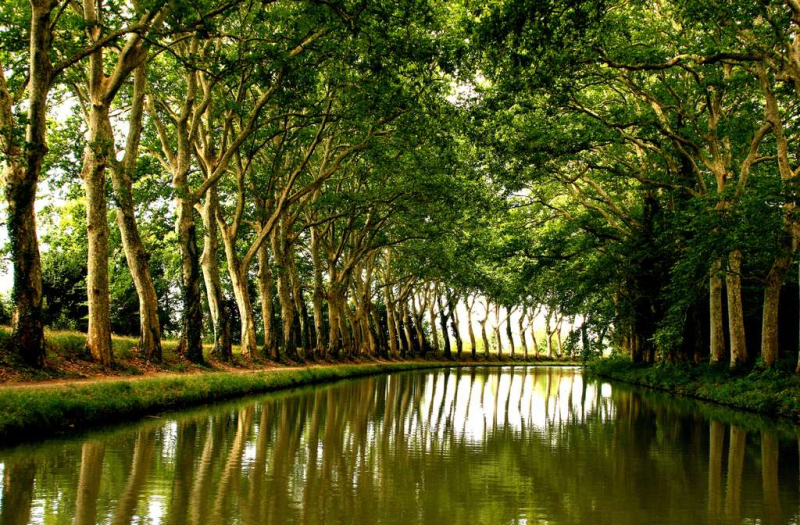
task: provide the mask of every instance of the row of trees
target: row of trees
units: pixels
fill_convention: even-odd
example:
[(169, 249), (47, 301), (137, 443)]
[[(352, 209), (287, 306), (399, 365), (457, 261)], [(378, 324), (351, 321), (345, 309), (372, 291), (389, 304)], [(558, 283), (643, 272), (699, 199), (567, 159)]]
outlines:
[[(512, 310), (523, 310), (517, 333), (537, 317), (573, 327), (564, 345), (588, 354), (613, 346), (638, 361), (673, 360), (726, 362), (734, 369), (760, 359), (769, 368), (795, 353), (798, 302), (784, 293), (800, 237), (797, 203), (797, 94), (800, 89), (799, 6), (791, 0), (723, 7), (706, 0), (497, 2), (490, 5), (423, 2), (393, 6), (331, 2), (208, 2), (8, 2), (0, 8), (0, 110), (9, 249), (14, 268), (14, 343), (27, 362), (40, 367), (44, 356), (43, 325), (57, 305), (85, 308), (88, 348), (98, 362), (111, 362), (111, 329), (124, 326), (140, 335), (141, 354), (158, 361), (162, 335), (177, 332), (184, 356), (199, 362), (204, 334), (214, 340), (214, 356), (228, 360), (235, 339), (245, 356), (289, 357), (366, 353), (388, 355), (438, 349), (437, 322), (462, 352), (461, 325), (487, 349), (486, 315), (473, 334), (473, 308), (480, 299), (509, 333)], [(42, 177), (49, 183), (43, 218), (47, 249), (40, 259), (35, 194)], [(459, 300), (465, 303), (469, 319), (457, 319)], [(451, 339), (443, 337), (442, 350), (451, 355)]]
[(485, 169), (507, 192), (512, 209), (501, 230), (508, 234), (504, 245), (518, 260), (528, 287), (548, 296), (569, 315), (583, 314), (595, 332), (608, 325), (614, 346), (638, 361), (673, 360), (724, 362), (734, 369), (759, 360), (771, 368), (782, 357), (797, 356), (797, 296), (781, 298), (800, 239), (798, 212), (798, 121), (800, 5), (790, 0), (727, 5), (699, 0), (643, 2), (547, 2), (532, 4), (510, 0), (472, 13), (470, 23), (478, 43), (473, 56), (486, 77), (473, 113), (473, 136), (486, 147)]
[[(201, 362), (204, 309), (212, 328), (215, 357), (231, 358), (231, 317), (240, 320), (239, 340), (244, 356), (296, 357), (299, 346), (309, 355), (410, 350), (412, 325), (421, 339), (421, 327), (409, 320), (408, 300), (419, 277), (406, 272), (401, 246), (430, 238), (443, 221), (452, 221), (459, 210), (448, 203), (459, 201), (470, 181), (447, 161), (455, 147), (445, 123), (458, 116), (447, 101), (448, 39), (438, 36), (442, 15), (434, 5), (364, 6), (310, 2), (64, 2), (4, 3), (0, 85), (0, 122), (11, 258), (14, 270), (13, 342), (27, 363), (41, 367), (44, 357), (42, 271), (35, 210), (38, 181), (46, 174), (56, 203), (48, 253), (50, 282), (62, 280), (69, 256), (85, 251), (87, 346), (93, 358), (106, 365), (112, 360), (112, 290), (108, 268), (127, 275), (138, 299), (139, 351), (148, 359), (160, 361), (163, 322), (179, 309), (181, 354)], [(156, 289), (153, 266), (178, 278)], [(128, 268), (116, 265), (108, 243), (121, 247)], [(372, 297), (383, 289), (386, 317), (380, 318)], [(65, 210), (64, 204), (86, 212), (83, 220)], [(54, 285), (49, 302), (64, 300)], [(179, 299), (169, 292), (178, 283)], [(110, 228), (109, 207), (116, 227)]]

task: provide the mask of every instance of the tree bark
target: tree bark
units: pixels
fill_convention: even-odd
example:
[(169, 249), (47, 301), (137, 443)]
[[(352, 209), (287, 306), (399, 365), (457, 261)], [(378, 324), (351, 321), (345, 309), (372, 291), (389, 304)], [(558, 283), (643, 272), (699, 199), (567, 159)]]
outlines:
[(449, 315), (448, 315), (443, 306), (441, 295), (437, 294), (437, 300), (443, 337), (444, 347), (444, 355), (446, 359), (452, 359), (452, 355), (449, 337), (447, 328), (448, 320)]
[(711, 273), (709, 280), (709, 299), (710, 321), (710, 362), (713, 364), (720, 363), (724, 359), (726, 348), (724, 333), (723, 305), (722, 296), (722, 279), (719, 274), (720, 274), (722, 262), (718, 260), (712, 264)]
[(472, 318), (473, 310), (476, 299), (474, 297), (470, 304), (469, 297), (466, 298), (467, 312), (467, 319), (468, 333), (470, 341), (471, 347), (471, 356), (474, 361), (477, 357), (476, 339), (475, 335), (472, 322)]
[(269, 247), (263, 242), (258, 251), (258, 278), (264, 336), (264, 341), (263, 356), (267, 357), (278, 358), (277, 352), (276, 337), (274, 323), (274, 281), (269, 261)]
[(730, 368), (737, 368), (745, 364), (748, 358), (745, 335), (744, 316), (742, 297), (742, 253), (738, 249), (729, 254), (728, 271), (726, 278), (726, 284), (728, 303), (729, 331), (731, 353)]
[(506, 333), (509, 341), (510, 353), (512, 359), (516, 358), (515, 357), (515, 346), (513, 338), (511, 315), (514, 309), (510, 308), (507, 315), (506, 322)]
[(146, 73), (144, 65), (140, 65), (134, 72), (134, 82), (133, 97), (129, 120), (129, 126), (124, 158), (121, 164), (112, 163), (111, 175), (116, 207), (116, 222), (120, 231), (123, 248), (139, 301), (140, 327), (139, 351), (148, 361), (157, 362), (162, 361), (161, 332), (160, 321), (158, 313), (158, 299), (148, 265), (148, 255), (140, 236), (136, 219), (132, 187), (132, 181), (135, 170), (142, 127), (143, 109), (146, 84)]
[(182, 184), (175, 184), (178, 195), (176, 199), (177, 217), (176, 221), (178, 238), (181, 255), (181, 283), (183, 304), (182, 327), (181, 340), (179, 346), (179, 352), (192, 362), (203, 363), (202, 331), (203, 317), (200, 284), (201, 277), (196, 237), (196, 229), (191, 198), (179, 196), (187, 187)]
[(216, 212), (218, 205), (218, 194), (216, 185), (207, 191), (205, 201), (202, 210), (202, 217), (204, 228), (204, 243), (200, 262), (205, 284), (208, 306), (214, 333), (214, 343), (211, 354), (215, 359), (222, 361), (231, 361), (232, 355), (231, 328), (228, 313), (225, 308), (225, 299), (221, 283), (217, 258), (219, 247), (218, 225), (216, 219)]
[(312, 300), (315, 332), (316, 337), (314, 347), (314, 353), (318, 356), (323, 356), (326, 352), (327, 342), (325, 337), (323, 307), (324, 298), (323, 269), (319, 243), (319, 234), (316, 227), (311, 227), (311, 251), (314, 281), (313, 286)]
[(5, 70), (0, 71), (0, 144), (6, 159), (2, 179), (8, 205), (7, 226), (13, 270), (13, 287), (12, 344), (17, 354), (30, 366), (39, 368), (44, 365), (46, 351), (42, 315), (42, 278), (35, 209), (36, 194), (44, 157), (47, 152), (46, 140), (47, 100), (52, 80), (52, 66), (50, 55), (52, 45), (51, 14), (57, 3), (51, 0), (33, 0), (31, 4), (31, 21), (29, 37), (28, 101), (25, 145), (22, 149), (16, 142), (12, 98), (5, 83)]
[[(98, 98), (99, 94), (90, 95), (92, 104), (88, 124), (88, 134), (81, 175), (86, 195), (86, 208), (88, 259), (86, 280), (88, 300), (88, 328), (86, 345), (93, 359), (105, 366), (111, 365), (112, 353), (110, 317), (110, 298), (108, 274), (108, 244), (109, 230), (107, 220), (106, 179), (106, 168), (113, 139), (108, 116), (108, 107)], [(91, 64), (92, 69), (103, 66)], [(100, 79), (93, 79), (89, 82), (100, 82)], [(92, 62), (98, 60), (93, 57)]]
[(779, 357), (779, 305), (781, 289), (791, 263), (791, 256), (779, 256), (774, 262), (765, 281), (762, 323), (761, 354), (765, 365), (769, 367), (775, 366)]

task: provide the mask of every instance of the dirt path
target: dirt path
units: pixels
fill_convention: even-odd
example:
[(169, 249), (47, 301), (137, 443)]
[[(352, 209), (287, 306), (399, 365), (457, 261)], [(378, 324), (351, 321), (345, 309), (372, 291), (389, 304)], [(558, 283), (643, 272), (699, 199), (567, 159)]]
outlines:
[(253, 369), (231, 368), (214, 369), (206, 371), (194, 370), (183, 372), (155, 372), (136, 375), (101, 376), (95, 377), (18, 382), (12, 382), (0, 383), (0, 390), (16, 389), (57, 388), (65, 388), (104, 383), (132, 382), (150, 379), (165, 379), (199, 375), (222, 374), (255, 374), (265, 372), (276, 372), (315, 367), (336, 366), (327, 364), (311, 364), (302, 366), (273, 366)]

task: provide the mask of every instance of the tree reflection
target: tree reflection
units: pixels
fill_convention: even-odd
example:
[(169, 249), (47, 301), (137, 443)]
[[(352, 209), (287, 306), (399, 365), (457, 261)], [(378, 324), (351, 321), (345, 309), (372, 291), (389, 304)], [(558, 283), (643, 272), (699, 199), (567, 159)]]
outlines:
[[(37, 504), (51, 523), (131, 522), (308, 524), (329, 523), (506, 523), (548, 521), (558, 523), (646, 523), (656, 516), (663, 523), (741, 522), (745, 519), (777, 524), (792, 519), (782, 512), (798, 506), (797, 444), (772, 429), (749, 436), (745, 427), (703, 417), (696, 406), (588, 380), (572, 369), (458, 369), (423, 373), (403, 373), (266, 396), (258, 402), (238, 403), (193, 412), (168, 423), (147, 422), (134, 431), (121, 431), (87, 441), (45, 446), (36, 452), (38, 465), (12, 458), (4, 462), (1, 523), (27, 523)], [(73, 497), (66, 488), (68, 478), (75, 487)], [(787, 453), (795, 466), (786, 468)]]

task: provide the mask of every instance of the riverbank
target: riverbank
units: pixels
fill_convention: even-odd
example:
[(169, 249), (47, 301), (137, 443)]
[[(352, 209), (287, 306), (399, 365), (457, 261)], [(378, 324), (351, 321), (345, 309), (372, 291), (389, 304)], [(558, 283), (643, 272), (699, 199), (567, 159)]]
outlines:
[(650, 366), (634, 364), (629, 361), (620, 359), (600, 359), (587, 364), (587, 371), (593, 375), (638, 386), (651, 388), (760, 414), (791, 419), (795, 423), (800, 422), (800, 376), (789, 370), (768, 370), (756, 368), (748, 372), (732, 372), (724, 367), (714, 367), (706, 364), (696, 365), (685, 365), (677, 363), (662, 363)]
[(567, 364), (563, 363), (540, 363), (513, 361), (464, 362), (440, 360), (422, 361), (381, 361), (353, 364), (336, 364), (278, 368), (257, 371), (213, 372), (186, 374), (157, 374), (141, 378), (122, 378), (68, 382), (5, 385), (0, 390), (0, 444), (6, 445), (109, 423), (129, 420), (162, 412), (231, 398), (300, 386), (383, 373), (432, 368), (468, 366), (503, 366), (521, 364)]

